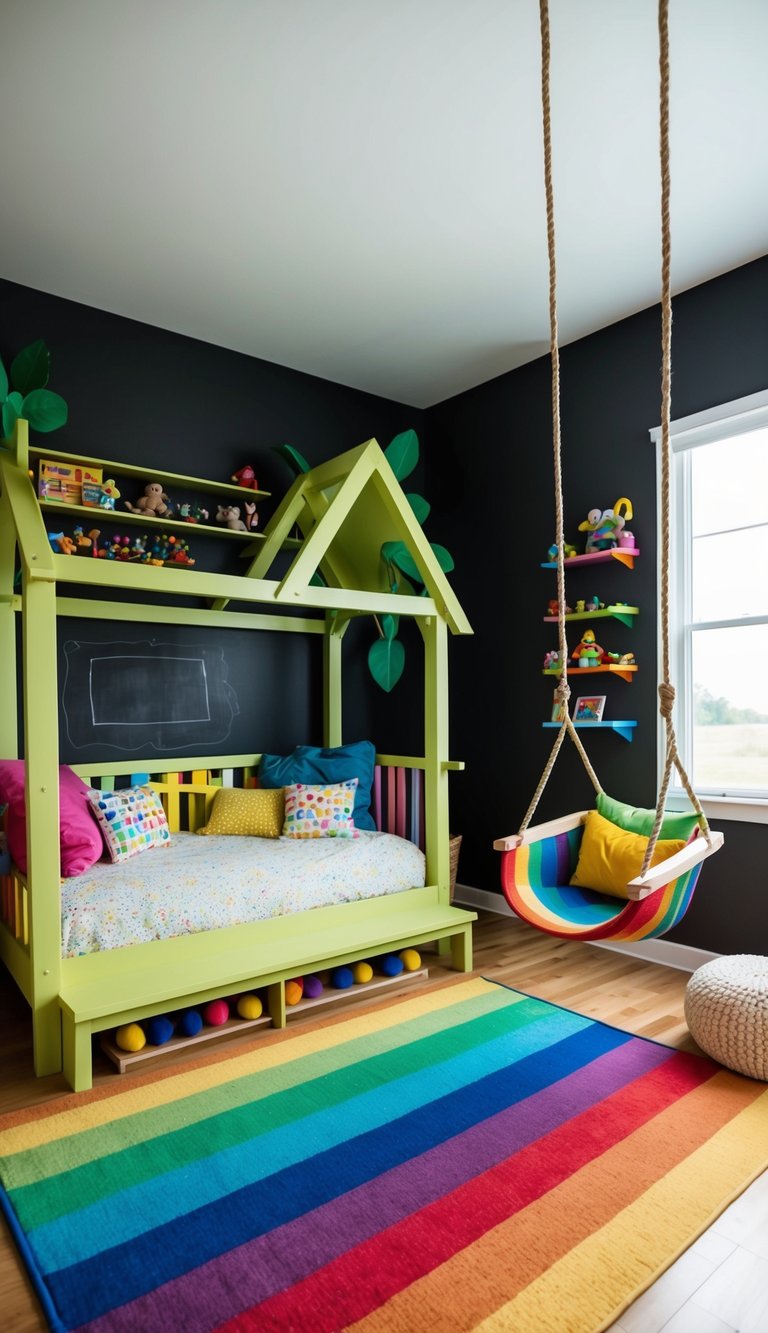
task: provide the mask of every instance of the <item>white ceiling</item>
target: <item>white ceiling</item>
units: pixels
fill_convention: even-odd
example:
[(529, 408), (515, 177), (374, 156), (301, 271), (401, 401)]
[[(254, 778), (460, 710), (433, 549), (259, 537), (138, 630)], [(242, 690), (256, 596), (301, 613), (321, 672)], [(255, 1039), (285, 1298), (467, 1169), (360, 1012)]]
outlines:
[[(542, 354), (548, 347), (547, 277), (541, 151), (537, 0), (0, 0), (1, 78), (0, 274), (14, 281), (421, 407), (431, 404)], [(551, 0), (554, 151), (561, 342), (567, 342), (654, 303), (659, 295), (658, 66), (655, 0)], [(768, 251), (768, 0), (671, 0), (673, 280), (683, 290)]]

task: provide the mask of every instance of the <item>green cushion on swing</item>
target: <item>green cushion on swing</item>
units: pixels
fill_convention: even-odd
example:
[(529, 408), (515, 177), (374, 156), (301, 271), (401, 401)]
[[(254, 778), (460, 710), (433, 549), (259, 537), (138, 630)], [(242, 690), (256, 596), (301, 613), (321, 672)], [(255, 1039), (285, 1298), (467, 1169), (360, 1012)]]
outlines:
[[(618, 801), (601, 791), (597, 796), (596, 804), (597, 810), (603, 817), (620, 828), (629, 832), (649, 837), (652, 831), (656, 813), (654, 809), (635, 808)], [(659, 837), (663, 839), (682, 839), (688, 841), (699, 820), (695, 813), (664, 811)]]
[[(649, 837), (640, 835), (622, 829), (595, 811), (590, 811), (587, 815), (576, 869), (570, 880), (571, 885), (595, 890), (614, 897), (627, 898), (626, 887), (631, 880), (639, 876)], [(650, 865), (655, 866), (682, 849), (687, 844), (685, 839), (657, 841)]]

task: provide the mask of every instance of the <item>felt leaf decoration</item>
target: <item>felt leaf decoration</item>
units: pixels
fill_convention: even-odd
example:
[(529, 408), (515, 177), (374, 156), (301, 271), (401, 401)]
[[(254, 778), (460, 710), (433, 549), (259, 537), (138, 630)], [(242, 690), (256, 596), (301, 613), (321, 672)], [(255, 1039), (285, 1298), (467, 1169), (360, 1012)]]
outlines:
[(309, 581), (309, 586), (322, 587), (327, 587), (326, 581), (320, 570), (318, 568), (313, 574)]
[(411, 429), (396, 436), (387, 447), (384, 452), (388, 462), (396, 478), (401, 481), (413, 471), (419, 459), (419, 449), (418, 438), (415, 431)]
[(423, 525), (430, 513), (431, 507), (428, 501), (418, 494), (412, 493), (406, 493), (406, 498), (410, 505), (419, 523)]
[(389, 564), (394, 564), (399, 570), (410, 578), (416, 579), (419, 583), (423, 582), (419, 569), (404, 541), (384, 543), (381, 548), (382, 557)]
[(42, 432), (52, 431), (65, 424), (67, 420), (68, 411), (66, 401), (59, 395), (46, 389), (33, 389), (23, 400), (22, 415), (27, 418), (33, 429)]
[(3, 434), (4, 438), (9, 439), (13, 433), (14, 427), (17, 420), (21, 414), (23, 400), (21, 394), (16, 391), (8, 395), (3, 405), (2, 410), (2, 416)]
[(375, 682), (386, 692), (390, 692), (401, 676), (404, 668), (405, 658), (405, 650), (403, 644), (397, 639), (378, 638), (371, 646), (368, 656), (368, 663), (370, 672)]
[(6, 398), (8, 394), (9, 386), (8, 378), (2, 358), (0, 358), (0, 402), (3, 402)]
[(438, 544), (430, 543), (431, 548), (438, 562), (442, 571), (446, 573), (451, 571), (455, 568), (455, 563), (452, 557), (446, 548)]
[(26, 397), (32, 390), (44, 388), (48, 381), (50, 366), (50, 354), (43, 340), (37, 340), (18, 353), (11, 365), (10, 376), (13, 387)]
[(286, 444), (274, 447), (274, 451), (289, 465), (297, 476), (310, 471), (310, 464), (302, 454), (291, 445)]
[(381, 627), (385, 639), (390, 640), (394, 639), (398, 631), (399, 618), (388, 613), (382, 616), (380, 620)]

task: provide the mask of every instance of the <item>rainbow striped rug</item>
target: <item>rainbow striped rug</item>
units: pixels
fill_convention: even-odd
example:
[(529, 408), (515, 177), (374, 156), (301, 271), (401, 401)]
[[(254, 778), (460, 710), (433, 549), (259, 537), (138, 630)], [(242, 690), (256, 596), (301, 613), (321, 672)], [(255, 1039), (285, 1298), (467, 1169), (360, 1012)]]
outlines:
[(3, 1205), (53, 1328), (93, 1333), (226, 1330), (401, 1331), (513, 1330), (517, 1333), (599, 1329), (607, 1324), (768, 1164), (768, 1089), (698, 1057), (676, 1052), (481, 979), (460, 979), (360, 1013), (262, 1038), (243, 1052), (213, 1055), (160, 1075), (145, 1076), (1, 1118)]

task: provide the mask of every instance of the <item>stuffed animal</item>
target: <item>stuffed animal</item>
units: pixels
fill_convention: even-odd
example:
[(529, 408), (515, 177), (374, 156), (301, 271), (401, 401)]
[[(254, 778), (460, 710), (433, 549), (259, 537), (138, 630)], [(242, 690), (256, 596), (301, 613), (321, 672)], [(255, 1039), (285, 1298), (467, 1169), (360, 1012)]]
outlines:
[(258, 486), (254, 470), (249, 464), (240, 469), (231, 477), (231, 481), (244, 488), (254, 489), (258, 489)]
[(135, 505), (125, 500), (125, 507), (132, 512), (138, 512), (161, 517), (169, 515), (171, 511), (171, 507), (168, 502), (169, 498), (164, 491), (161, 482), (150, 482), (145, 487), (144, 494)]
[(224, 523), (228, 529), (239, 531), (247, 531), (246, 525), (240, 517), (240, 509), (236, 506), (231, 506), (219, 505), (216, 516), (216, 521)]
[(245, 515), (245, 525), (248, 531), (255, 529), (258, 525), (258, 515), (255, 502), (246, 502), (244, 503)]

